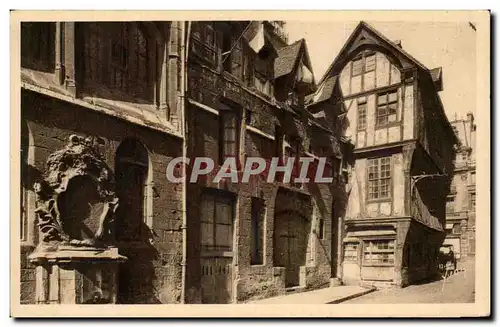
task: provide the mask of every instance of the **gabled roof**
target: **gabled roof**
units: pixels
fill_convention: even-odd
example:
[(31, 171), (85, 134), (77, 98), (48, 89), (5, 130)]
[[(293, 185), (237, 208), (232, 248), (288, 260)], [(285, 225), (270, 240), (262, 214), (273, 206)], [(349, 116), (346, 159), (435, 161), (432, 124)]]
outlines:
[(428, 72), (428, 68), (407, 52), (397, 43), (390, 40), (366, 22), (361, 21), (351, 34), (350, 36), (340, 51), (335, 59), (329, 67), (321, 79), (318, 84), (319, 85), (324, 81), (327, 76), (329, 76), (332, 70), (336, 65), (344, 56), (349, 49), (355, 41), (359, 33), (363, 30), (367, 31), (374, 34), (381, 42), (394, 51), (398, 52), (404, 57), (408, 60), (412, 62), (421, 69)]
[(304, 39), (301, 39), (288, 46), (278, 49), (278, 56), (275, 61), (274, 66), (274, 75), (275, 79), (286, 75), (292, 72), (295, 66), (296, 61), (300, 51)]
[(305, 101), (306, 105), (310, 104), (311, 103), (317, 103), (322, 102), (329, 99), (332, 95), (335, 88), (335, 86), (338, 80), (338, 76), (331, 76), (333, 77), (328, 77), (320, 86), (317, 90), (317, 91), (307, 96), (306, 97)]

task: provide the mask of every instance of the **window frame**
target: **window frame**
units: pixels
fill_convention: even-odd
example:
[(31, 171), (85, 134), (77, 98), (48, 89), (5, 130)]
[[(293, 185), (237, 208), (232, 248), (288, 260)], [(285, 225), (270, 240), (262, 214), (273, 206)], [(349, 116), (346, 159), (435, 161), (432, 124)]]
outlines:
[[(369, 51), (364, 51), (356, 56), (351, 60), (351, 78), (359, 76), (362, 76), (367, 73), (372, 72), (376, 72), (376, 53), (377, 52), (368, 50)], [(373, 66), (373, 68), (368, 70), (367, 67), (367, 58), (372, 56), (374, 57)], [(355, 72), (354, 67), (354, 63), (356, 62), (360, 62), (360, 67), (359, 72)]]
[[(239, 109), (229, 108), (231, 109), (224, 109), (219, 111), (218, 122), (219, 126), (218, 127), (219, 132), (218, 139), (218, 154), (219, 166), (223, 164), (226, 159), (232, 157), (236, 158), (236, 164), (240, 167), (240, 142), (242, 121), (241, 120), (241, 110)], [(227, 120), (225, 119), (229, 116), (233, 116), (235, 121), (234, 132), (235, 130), (234, 141), (235, 154), (229, 155), (225, 152), (227, 140), (225, 135), (227, 127)]]
[(476, 192), (469, 192), (468, 197), (468, 208), (470, 209), (474, 209), (475, 211), (476, 205)]
[[(393, 195), (393, 163), (392, 156), (388, 156), (384, 157), (368, 158), (367, 161), (367, 190), (366, 194), (367, 202), (385, 202), (392, 201)], [(382, 185), (381, 182), (383, 180), (387, 180), (386, 184), (383, 185), (387, 187), (387, 194), (384, 198), (380, 196), (374, 197), (370, 194), (375, 194), (375, 192), (371, 192), (371, 183), (376, 181), (377, 185), (377, 194), (381, 194), (380, 190)], [(382, 177), (382, 160), (386, 160), (390, 161), (384, 165), (385, 167), (389, 166), (389, 174), (387, 177), (387, 170), (385, 171), (385, 175), (386, 176)], [(377, 175), (374, 179), (370, 177), (370, 169), (376, 167), (372, 165), (373, 162), (377, 162), (376, 169), (377, 167)]]
[[(214, 22), (208, 21), (198, 21), (193, 23), (195, 29), (192, 31), (191, 36), (194, 44), (200, 45), (204, 49), (208, 51), (211, 55), (212, 59), (197, 51), (195, 46), (190, 47), (192, 52), (197, 58), (202, 60), (207, 63), (214, 68), (217, 68), (219, 61), (218, 41), (219, 39), (217, 30)], [(212, 42), (208, 42), (209, 29), (211, 29), (213, 33), (213, 38)], [(195, 33), (199, 32), (199, 36)]]
[[(158, 62), (158, 42), (156, 36), (151, 34), (148, 28), (144, 26), (139, 22), (84, 22), (82, 28), (82, 52), (81, 77), (83, 89), (83, 93), (91, 92), (105, 95), (107, 94), (119, 96), (122, 101), (135, 103), (158, 107), (158, 92), (160, 85), (158, 80), (162, 72)], [(144, 49), (141, 50), (141, 45), (137, 40), (144, 39)], [(98, 43), (96, 53), (92, 46), (93, 41)]]
[[(399, 104), (399, 88), (395, 88), (385, 91), (376, 93), (375, 123), (375, 127), (378, 129), (400, 124), (398, 112)], [(395, 105), (394, 113), (389, 113), (390, 107), (391, 105)], [(380, 97), (385, 97), (386, 102), (382, 103), (378, 102)], [(390, 98), (390, 94), (395, 94), (395, 100), (391, 101)], [(382, 117), (385, 118), (385, 122), (382, 123), (378, 120)], [(388, 117), (394, 115), (394, 121), (390, 121)], [(381, 115), (380, 112), (381, 108), (385, 110), (385, 114)]]
[[(446, 198), (446, 212), (452, 213), (455, 212), (456, 198), (455, 194), (451, 193), (453, 194), (448, 194)], [(453, 201), (448, 200), (451, 198), (453, 198)], [(452, 206), (450, 207), (448, 206), (452, 204)]]
[[(363, 100), (359, 100), (358, 98), (357, 107), (357, 130), (360, 131), (365, 131), (367, 128), (367, 102), (366, 98)], [(361, 111), (360, 109), (362, 105), (364, 110), (363, 116), (362, 114), (361, 116)], [(361, 126), (361, 121), (363, 121), (363, 127), (359, 127)], [(362, 117), (363, 119), (363, 120), (361, 119)]]
[[(208, 198), (212, 202), (213, 208), (211, 215), (211, 221), (205, 222), (202, 220), (204, 215), (200, 215), (200, 244), (202, 253), (228, 253), (232, 254), (234, 251), (234, 243), (235, 239), (234, 235), (235, 229), (234, 225), (236, 216), (236, 200), (233, 194), (226, 192), (218, 191), (220, 190), (207, 189), (202, 193), (201, 198), (202, 208)], [(218, 235), (217, 230), (217, 225), (226, 226), (230, 226), (230, 240), (229, 245), (218, 245), (217, 238)], [(217, 217), (217, 204), (222, 205), (226, 205), (230, 206), (231, 215), (229, 224), (225, 223), (218, 223), (221, 219)], [(212, 238), (212, 244), (203, 244), (204, 240), (202, 236), (202, 223), (211, 224)]]

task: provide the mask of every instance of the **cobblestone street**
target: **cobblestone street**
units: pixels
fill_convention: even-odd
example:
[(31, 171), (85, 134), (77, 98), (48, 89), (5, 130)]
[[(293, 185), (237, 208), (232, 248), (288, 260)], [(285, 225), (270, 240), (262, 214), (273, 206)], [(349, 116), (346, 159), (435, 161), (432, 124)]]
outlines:
[(343, 302), (340, 304), (357, 304), (386, 303), (469, 303), (474, 302), (474, 295), (475, 275), (473, 263), (469, 263), (463, 266), (465, 270), (457, 273), (448, 278), (445, 282), (441, 280), (418, 285), (413, 285), (400, 289), (382, 289), (348, 301)]

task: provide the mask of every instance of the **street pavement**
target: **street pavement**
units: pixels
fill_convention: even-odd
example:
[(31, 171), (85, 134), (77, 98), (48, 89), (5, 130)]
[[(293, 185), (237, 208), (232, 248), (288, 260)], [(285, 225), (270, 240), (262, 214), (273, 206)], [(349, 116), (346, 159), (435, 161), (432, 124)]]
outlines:
[(464, 266), (465, 271), (458, 272), (445, 280), (440, 280), (418, 285), (411, 285), (405, 288), (389, 289), (381, 289), (371, 293), (340, 303), (343, 304), (359, 304), (382, 303), (386, 304), (417, 303), (470, 303), (474, 302), (474, 297), (475, 275), (473, 263), (469, 263)]

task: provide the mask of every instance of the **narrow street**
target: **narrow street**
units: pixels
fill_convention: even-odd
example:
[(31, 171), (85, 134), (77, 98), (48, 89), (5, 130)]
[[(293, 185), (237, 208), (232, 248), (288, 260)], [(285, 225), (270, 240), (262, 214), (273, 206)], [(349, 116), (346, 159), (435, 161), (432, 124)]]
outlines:
[(445, 280), (447, 281), (440, 280), (418, 285), (412, 285), (404, 288), (394, 289), (381, 289), (363, 296), (346, 301), (340, 304), (352, 304), (389, 303), (467, 303), (474, 302), (474, 294), (475, 276), (473, 264), (468, 264), (464, 266), (465, 270), (457, 273)]

